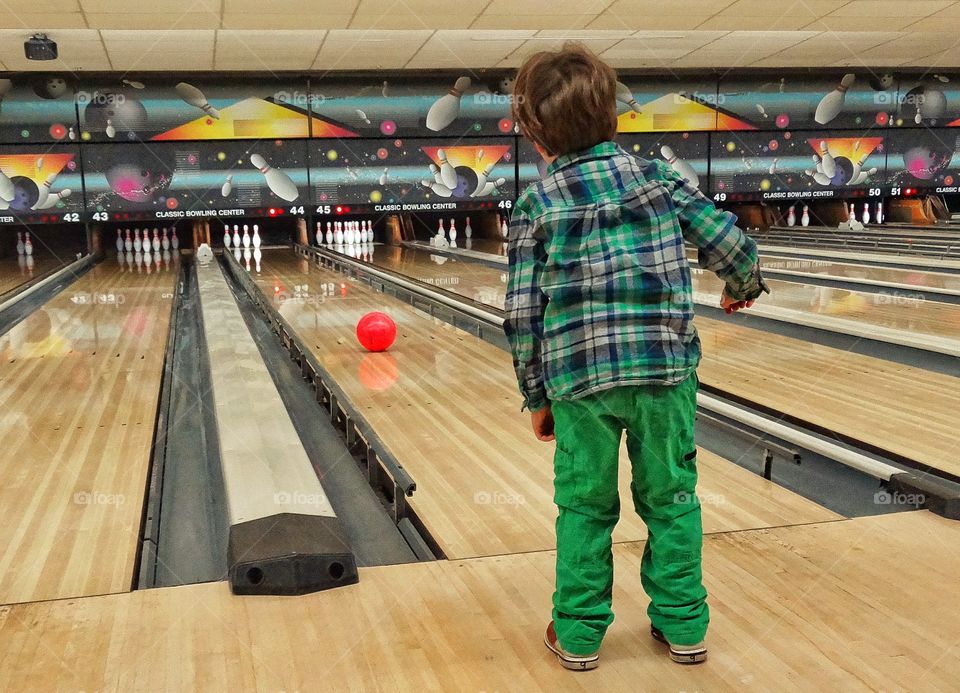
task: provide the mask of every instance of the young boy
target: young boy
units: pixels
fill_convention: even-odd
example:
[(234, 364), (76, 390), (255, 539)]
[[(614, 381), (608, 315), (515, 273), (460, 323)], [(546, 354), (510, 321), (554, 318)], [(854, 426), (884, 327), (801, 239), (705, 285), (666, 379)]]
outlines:
[(613, 570), (611, 533), (619, 518), (618, 469), (620, 441), (625, 430), (631, 463), (633, 503), (650, 532), (642, 557), (641, 582), (651, 601), (648, 610), (653, 638), (667, 644), (673, 660), (684, 663), (703, 662), (707, 651), (703, 641), (709, 621), (701, 570), (701, 512), (695, 493), (697, 477), (694, 429), (700, 344), (693, 323), (692, 283), (683, 241), (698, 247), (700, 266), (718, 274), (727, 284), (719, 303), (728, 313), (749, 306), (766, 289), (760, 274), (755, 243), (735, 226), (736, 217), (720, 210), (664, 163), (633, 158), (611, 141), (617, 129), (615, 72), (584, 47), (567, 45), (561, 51), (540, 53), (527, 60), (515, 79), (513, 115), (549, 166), (545, 177), (522, 192), (510, 221), (506, 333), (511, 345), (517, 377), (537, 438), (555, 442), (555, 484), (557, 555), (553, 618), (545, 634), (545, 643), (567, 669), (595, 669), (601, 642), (614, 617), (611, 608)]

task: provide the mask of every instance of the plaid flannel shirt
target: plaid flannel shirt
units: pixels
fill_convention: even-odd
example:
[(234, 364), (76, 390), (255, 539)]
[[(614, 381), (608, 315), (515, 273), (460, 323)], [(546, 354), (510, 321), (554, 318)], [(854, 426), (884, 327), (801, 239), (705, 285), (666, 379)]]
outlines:
[(571, 399), (614, 386), (630, 384), (676, 384), (694, 372), (702, 354), (692, 320), (694, 312), (691, 276), (685, 254), (684, 239), (698, 248), (700, 267), (713, 271), (726, 282), (728, 296), (738, 300), (755, 299), (765, 287), (760, 277), (756, 244), (737, 227), (735, 215), (720, 210), (663, 162), (651, 162), (632, 156), (612, 142), (604, 142), (588, 150), (556, 158), (542, 180), (529, 186), (520, 196), (511, 218), (509, 234), (509, 274), (505, 326), (525, 407), (535, 411), (554, 399)]

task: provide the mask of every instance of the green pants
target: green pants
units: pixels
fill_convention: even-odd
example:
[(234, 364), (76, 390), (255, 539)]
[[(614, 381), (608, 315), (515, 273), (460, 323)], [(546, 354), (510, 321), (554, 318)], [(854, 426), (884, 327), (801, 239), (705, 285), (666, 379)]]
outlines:
[(553, 616), (561, 647), (574, 654), (587, 654), (597, 651), (614, 616), (611, 609), (613, 579), (612, 532), (619, 518), (618, 467), (622, 431), (627, 432), (627, 447), (632, 467), (631, 489), (635, 508), (650, 533), (642, 555), (641, 583), (651, 601), (647, 611), (652, 624), (673, 644), (696, 644), (705, 637), (709, 616), (701, 567), (702, 531), (700, 505), (695, 494), (697, 477), (694, 433), (697, 379), (693, 376), (675, 386), (621, 386), (578, 399), (552, 402), (556, 439), (555, 468), (555, 502), (558, 507), (556, 583)]

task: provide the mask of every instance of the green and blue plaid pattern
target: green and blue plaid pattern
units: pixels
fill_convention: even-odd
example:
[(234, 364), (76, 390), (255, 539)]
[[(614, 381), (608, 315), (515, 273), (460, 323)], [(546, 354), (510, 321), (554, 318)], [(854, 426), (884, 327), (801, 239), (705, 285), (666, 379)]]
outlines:
[(544, 179), (529, 186), (519, 197), (511, 218), (509, 234), (509, 274), (505, 327), (526, 408), (537, 411), (553, 399), (572, 399), (611, 387), (630, 384), (676, 384), (686, 379), (699, 364), (701, 348), (693, 323), (692, 283), (683, 241), (698, 247), (700, 266), (719, 275), (726, 283), (728, 296), (741, 301), (756, 298), (762, 289), (756, 246), (736, 225), (736, 216), (720, 210), (663, 162), (651, 162), (630, 155), (613, 142), (605, 142), (585, 151), (559, 157), (550, 165)]

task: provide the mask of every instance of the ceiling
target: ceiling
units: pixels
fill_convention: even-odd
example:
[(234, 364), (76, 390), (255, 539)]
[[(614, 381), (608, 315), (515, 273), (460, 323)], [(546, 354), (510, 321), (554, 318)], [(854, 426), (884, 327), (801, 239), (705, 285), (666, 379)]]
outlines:
[[(146, 0), (140, 4), (113, 0), (0, 0), (0, 70), (115, 71), (187, 70), (309, 70), (514, 67), (530, 53), (579, 39), (617, 68), (681, 68), (869, 66), (943, 68), (960, 67), (960, 0), (197, 0)], [(21, 42), (35, 31), (46, 31), (59, 45), (61, 59), (50, 62), (26, 61)]]

